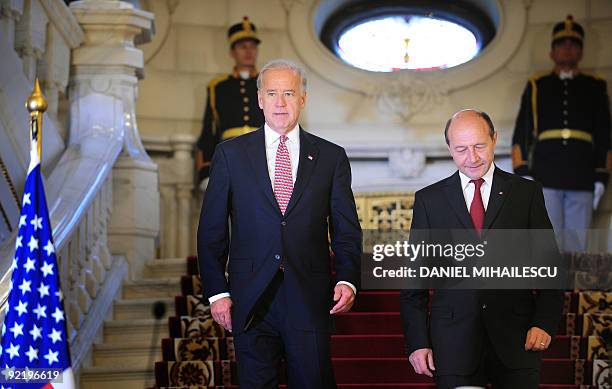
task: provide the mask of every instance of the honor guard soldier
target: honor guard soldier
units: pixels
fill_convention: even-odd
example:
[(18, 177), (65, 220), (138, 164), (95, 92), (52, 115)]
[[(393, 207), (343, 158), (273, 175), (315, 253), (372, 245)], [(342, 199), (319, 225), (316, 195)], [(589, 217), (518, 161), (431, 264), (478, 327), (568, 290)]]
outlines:
[(230, 46), (230, 54), (236, 63), (232, 72), (213, 79), (209, 84), (207, 90), (208, 95), (205, 110), (202, 132), (197, 142), (196, 166), (201, 187), (205, 188), (208, 180), (210, 164), (216, 145), (220, 142), (252, 131), (263, 125), (264, 121), (263, 113), (258, 105), (256, 80), (258, 75), (256, 68), (257, 53), (260, 40), (257, 36), (255, 25), (245, 16), (242, 22), (231, 26), (228, 31), (228, 38)]
[(515, 173), (522, 176), (531, 177), (543, 185), (547, 210), (555, 231), (564, 236), (563, 248), (567, 250), (584, 250), (586, 240), (577, 236), (589, 228), (593, 209), (597, 207), (607, 185), (611, 161), (610, 154), (610, 109), (606, 81), (580, 71), (578, 65), (582, 58), (584, 29), (568, 15), (566, 20), (554, 26), (550, 56), (555, 64), (554, 70), (533, 76), (529, 80), (522, 96), (521, 105), (515, 126), (513, 137), (512, 162)]

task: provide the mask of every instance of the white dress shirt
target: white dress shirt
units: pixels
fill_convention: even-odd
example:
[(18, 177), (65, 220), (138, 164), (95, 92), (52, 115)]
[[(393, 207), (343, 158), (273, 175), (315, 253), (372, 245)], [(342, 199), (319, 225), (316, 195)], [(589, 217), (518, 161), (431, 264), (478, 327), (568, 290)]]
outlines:
[(569, 80), (573, 79), (574, 75), (574, 73), (572, 70), (566, 71), (561, 70), (559, 73), (559, 78), (562, 80), (570, 79)]
[[(485, 211), (486, 211), (490, 197), (493, 180), (493, 175), (495, 168), (494, 163), (491, 163), (490, 167), (483, 177), (484, 181), (480, 189), (483, 203)], [(459, 172), (461, 183), (462, 190), (468, 211), (469, 212), (474, 196), (475, 184), (470, 182), (471, 178), (470, 178), (463, 173)]]
[[(267, 122), (264, 127), (266, 154), (269, 177), (272, 188), (274, 191), (274, 181), (276, 156), (281, 135), (269, 127)], [(287, 138), (286, 143), (290, 158), (292, 171), (292, 179), (294, 186), (296, 181), (299, 162), (300, 148), (300, 138), (299, 133), (300, 129), (299, 124), (286, 134)], [(230, 293), (220, 293), (209, 298), (209, 302), (212, 303), (224, 297), (230, 297)], [(352, 283), (345, 281), (340, 281), (336, 284), (344, 284), (350, 287), (356, 296), (356, 288)]]

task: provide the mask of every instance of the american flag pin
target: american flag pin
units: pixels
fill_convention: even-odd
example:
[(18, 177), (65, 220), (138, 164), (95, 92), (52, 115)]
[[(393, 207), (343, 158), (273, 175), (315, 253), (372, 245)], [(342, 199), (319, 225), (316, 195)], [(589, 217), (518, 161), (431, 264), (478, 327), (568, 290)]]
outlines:
[(313, 156), (311, 155), (309, 155), (307, 156), (309, 160), (313, 160)]

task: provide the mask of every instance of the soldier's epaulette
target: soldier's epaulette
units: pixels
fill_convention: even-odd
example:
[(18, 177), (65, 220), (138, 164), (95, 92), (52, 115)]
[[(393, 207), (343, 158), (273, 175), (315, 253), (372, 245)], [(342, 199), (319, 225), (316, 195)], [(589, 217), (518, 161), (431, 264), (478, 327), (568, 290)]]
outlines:
[[(209, 101), (215, 123), (219, 123), (219, 116), (216, 105), (216, 86), (220, 83), (224, 81), (229, 78), (230, 74), (226, 74), (212, 79), (209, 83), (208, 87), (209, 95)], [(216, 132), (216, 125), (213, 125), (213, 136)]]
[(230, 77), (230, 74), (228, 73), (214, 78), (209, 82), (208, 87), (208, 88), (213, 89), (217, 86), (216, 85), (222, 82)]
[(530, 81), (534, 81), (534, 82), (543, 77), (551, 74), (551, 72), (549, 71), (541, 71), (536, 73), (530, 77), (529, 78)]

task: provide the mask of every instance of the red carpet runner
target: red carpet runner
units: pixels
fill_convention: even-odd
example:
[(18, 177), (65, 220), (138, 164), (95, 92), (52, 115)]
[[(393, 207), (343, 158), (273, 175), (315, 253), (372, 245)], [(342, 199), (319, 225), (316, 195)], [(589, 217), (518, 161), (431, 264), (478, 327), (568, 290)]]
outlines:
[[(338, 383), (341, 389), (356, 388), (379, 389), (433, 389), (432, 381), (427, 377), (415, 374), (404, 353), (397, 291), (363, 291), (359, 295), (353, 312), (337, 317), (337, 334), (332, 337), (333, 362)], [(189, 258), (187, 262), (187, 275), (182, 278), (181, 284), (183, 295), (176, 297), (176, 316), (169, 318), (169, 338), (163, 339), (162, 346), (164, 361), (155, 363), (156, 388), (237, 388), (236, 369), (232, 338), (227, 336), (222, 328), (212, 321), (206, 302), (202, 300), (199, 280), (195, 258)], [(579, 389), (596, 388), (594, 382), (600, 383), (599, 388), (605, 388), (610, 378), (610, 365), (602, 335), (610, 331), (612, 320), (612, 293), (596, 292), (567, 292), (564, 316), (559, 329), (559, 334), (544, 356), (540, 389)]]

